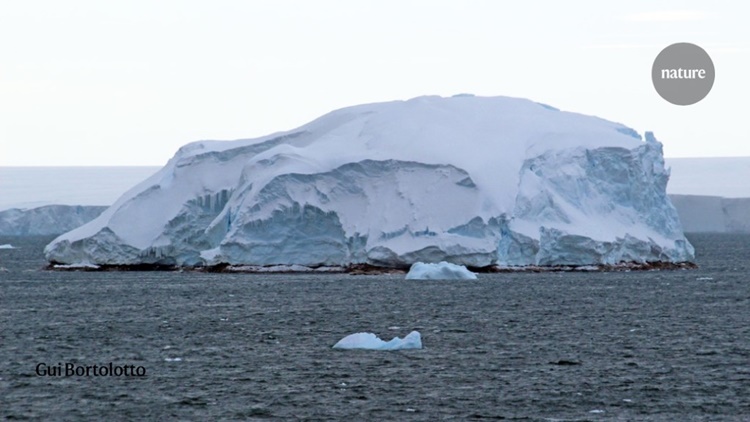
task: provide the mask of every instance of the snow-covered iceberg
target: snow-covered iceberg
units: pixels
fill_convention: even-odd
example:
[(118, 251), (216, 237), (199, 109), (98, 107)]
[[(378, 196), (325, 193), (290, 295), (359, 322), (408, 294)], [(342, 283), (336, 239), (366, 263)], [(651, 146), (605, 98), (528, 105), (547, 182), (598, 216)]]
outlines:
[(339, 349), (357, 349), (380, 350), (393, 350), (422, 349), (421, 334), (417, 331), (412, 331), (402, 339), (398, 337), (394, 337), (393, 339), (387, 342), (383, 341), (373, 333), (362, 332), (349, 335), (337, 342), (333, 347)]
[(462, 280), (477, 279), (476, 274), (470, 271), (464, 266), (450, 263), (444, 261), (437, 263), (426, 263), (418, 262), (413, 264), (404, 279), (427, 280)]
[(647, 131), (644, 141), (634, 129), (598, 118), (564, 111), (521, 98), (460, 96), (445, 98), (435, 96), (349, 107), (335, 111), (297, 129), (251, 140), (195, 142), (182, 147), (161, 170), (129, 191), (96, 219), (55, 239), (45, 250), (48, 261), (64, 264), (83, 262), (100, 265), (301, 265), (309, 267), (361, 264), (405, 268), (416, 262), (446, 262), (475, 267), (498, 266), (615, 264), (621, 262), (680, 262), (694, 260), (693, 248), (684, 237), (676, 211), (664, 192), (670, 174), (664, 167), (661, 144)]

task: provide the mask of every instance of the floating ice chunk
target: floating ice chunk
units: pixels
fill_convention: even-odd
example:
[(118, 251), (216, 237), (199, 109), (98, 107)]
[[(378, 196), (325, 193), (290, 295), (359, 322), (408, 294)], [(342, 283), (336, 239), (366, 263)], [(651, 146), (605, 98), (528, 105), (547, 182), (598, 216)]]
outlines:
[(374, 334), (362, 332), (349, 335), (345, 337), (335, 344), (332, 348), (343, 349), (357, 349), (380, 350), (391, 350), (418, 349), (422, 349), (421, 334), (417, 331), (413, 331), (402, 339), (398, 337), (394, 337), (391, 341), (386, 342), (382, 340)]
[(58, 269), (97, 269), (101, 268), (97, 265), (92, 264), (88, 263), (80, 263), (76, 264), (57, 264), (53, 266), (53, 268)]
[(4, 245), (0, 245), (0, 249), (16, 249), (10, 244), (2, 244)]
[(477, 279), (476, 274), (468, 270), (465, 266), (453, 264), (444, 261), (436, 264), (418, 262), (413, 264), (405, 278), (407, 279), (430, 280), (440, 280)]

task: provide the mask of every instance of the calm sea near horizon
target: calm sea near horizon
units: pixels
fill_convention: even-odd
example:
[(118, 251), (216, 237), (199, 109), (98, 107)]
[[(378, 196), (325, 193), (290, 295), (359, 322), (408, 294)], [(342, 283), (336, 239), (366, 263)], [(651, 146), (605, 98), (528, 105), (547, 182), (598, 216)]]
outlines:
[[(12, 244), (16, 249), (0, 249), (0, 418), (9, 419), (56, 420), (365, 420), (714, 421), (750, 421), (750, 235), (689, 235), (698, 252), (699, 270), (605, 273), (481, 274), (478, 281), (411, 281), (399, 276), (353, 276), (342, 274), (207, 274), (187, 272), (44, 272), (42, 249), (51, 238), (0, 238), (0, 244)], [(392, 352), (335, 350), (330, 347), (347, 334), (368, 330), (386, 339), (413, 331), (421, 331), (424, 349)], [(145, 376), (63, 376), (37, 375), (37, 369), (54, 368), (97, 366), (143, 368)]]

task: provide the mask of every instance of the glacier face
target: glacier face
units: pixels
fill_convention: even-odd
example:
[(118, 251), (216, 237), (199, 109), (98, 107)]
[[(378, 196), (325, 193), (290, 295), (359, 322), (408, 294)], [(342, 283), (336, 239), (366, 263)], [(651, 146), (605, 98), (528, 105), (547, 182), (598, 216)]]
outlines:
[(164, 168), (128, 192), (94, 221), (57, 238), (46, 249), (47, 260), (59, 263), (88, 263), (104, 265), (156, 264), (185, 266), (227, 264), (267, 265), (294, 264), (310, 266), (366, 263), (381, 266), (407, 267), (415, 262), (449, 262), (467, 266), (584, 265), (626, 262), (692, 261), (694, 251), (683, 235), (678, 217), (664, 190), (670, 174), (664, 168), (661, 145), (648, 132), (645, 141), (631, 128), (597, 118), (562, 111), (527, 100), (503, 97), (420, 97), (407, 101), (361, 105), (334, 111), (298, 129), (251, 140), (197, 142), (183, 146)]

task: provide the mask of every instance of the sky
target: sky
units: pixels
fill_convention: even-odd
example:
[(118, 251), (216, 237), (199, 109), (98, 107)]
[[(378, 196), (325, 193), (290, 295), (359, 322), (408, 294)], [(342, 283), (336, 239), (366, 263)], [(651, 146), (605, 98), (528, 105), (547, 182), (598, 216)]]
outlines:
[[(334, 109), (364, 103), (463, 93), (524, 97), (570, 111), (591, 114), (628, 125), (639, 132), (654, 131), (668, 157), (711, 157), (750, 156), (746, 103), (750, 95), (750, 30), (746, 21), (750, 7), (739, 1), (494, 1), (286, 0), (208, 1), (178, 0), (144, 1), (54, 0), (0, 1), (0, 166), (76, 166), (163, 165), (180, 146), (195, 140), (252, 138), (298, 127)], [(660, 98), (650, 79), (652, 63), (662, 48), (677, 42), (692, 42), (704, 48), (713, 60), (717, 76), (712, 90), (704, 100), (691, 106), (675, 106)]]

